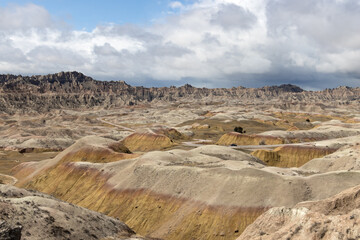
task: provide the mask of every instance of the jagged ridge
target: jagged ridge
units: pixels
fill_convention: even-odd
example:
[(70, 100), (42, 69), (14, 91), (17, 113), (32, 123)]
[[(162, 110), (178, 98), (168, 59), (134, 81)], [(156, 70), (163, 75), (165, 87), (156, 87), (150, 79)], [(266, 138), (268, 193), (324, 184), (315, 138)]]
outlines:
[(109, 108), (127, 105), (141, 104), (162, 101), (166, 102), (185, 101), (192, 101), (205, 102), (234, 100), (239, 103), (242, 102), (243, 104), (269, 101), (279, 104), (280, 99), (282, 104), (293, 104), (297, 102), (320, 104), (324, 102), (328, 104), (333, 101), (340, 101), (340, 104), (348, 104), (353, 103), (357, 105), (360, 98), (360, 88), (341, 87), (334, 89), (328, 89), (316, 92), (310, 91), (306, 91), (297, 86), (292, 85), (268, 86), (260, 88), (246, 88), (242, 87), (206, 89), (208, 88), (195, 88), (188, 84), (180, 87), (172, 87), (150, 88), (130, 86), (123, 81), (98, 81), (77, 72), (62, 72), (55, 74), (30, 76), (0, 75), (0, 110), (8, 113), (12, 113), (20, 111), (26, 112), (31, 111), (42, 112), (54, 109), (68, 108), (72, 109), (102, 107)]

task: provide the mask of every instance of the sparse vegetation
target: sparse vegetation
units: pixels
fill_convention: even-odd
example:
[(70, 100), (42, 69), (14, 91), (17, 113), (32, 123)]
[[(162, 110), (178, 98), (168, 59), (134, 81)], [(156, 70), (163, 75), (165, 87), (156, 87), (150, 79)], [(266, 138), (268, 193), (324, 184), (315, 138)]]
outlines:
[(259, 145), (266, 145), (266, 143), (264, 139), (262, 139), (259, 143)]
[(242, 127), (238, 126), (237, 125), (234, 129), (234, 132), (242, 133), (246, 133), (246, 131), (244, 131)]

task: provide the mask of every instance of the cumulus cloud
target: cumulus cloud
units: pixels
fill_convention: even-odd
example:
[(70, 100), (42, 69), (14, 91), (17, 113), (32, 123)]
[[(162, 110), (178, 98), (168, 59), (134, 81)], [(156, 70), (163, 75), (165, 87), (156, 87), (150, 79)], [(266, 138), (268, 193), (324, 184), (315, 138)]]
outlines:
[(178, 1), (170, 2), (169, 9), (182, 8), (180, 13), (170, 15), (161, 21), (145, 27), (128, 24), (120, 25), (113, 24), (98, 26), (91, 31), (78, 31), (60, 27), (43, 7), (34, 4), (22, 5), (11, 5), (0, 10), (0, 71), (4, 73), (39, 74), (71, 70), (81, 71), (98, 79), (115, 80), (122, 79), (134, 84), (178, 85), (187, 82), (197, 86), (226, 87), (241, 85), (252, 86), (292, 83), (311, 88), (334, 87), (338, 85), (359, 85), (360, 73), (360, 6), (356, 0), (320, 0), (315, 2), (310, 0), (297, 1), (277, 0), (199, 0), (185, 6)]
[(17, 5), (11, 5), (4, 8), (0, 8), (0, 30), (20, 30), (18, 29), (25, 30), (31, 28), (42, 28), (51, 27), (53, 24), (51, 17), (47, 10), (40, 6), (33, 4), (28, 4), (23, 6)]
[(12, 42), (9, 40), (0, 35), (0, 62), (10, 62), (15, 64), (19, 62), (23, 62), (25, 60), (25, 56), (21, 50), (12, 46)]
[(211, 23), (220, 25), (224, 28), (226, 29), (235, 28), (240, 28), (247, 29), (251, 28), (254, 23), (255, 23), (257, 19), (255, 15), (249, 11), (246, 10), (242, 7), (235, 4), (224, 4), (220, 6), (220, 8), (213, 16)]
[(169, 6), (171, 6), (169, 7), (173, 9), (182, 8), (183, 7), (182, 3), (178, 1), (172, 1), (174, 2), (170, 2)]

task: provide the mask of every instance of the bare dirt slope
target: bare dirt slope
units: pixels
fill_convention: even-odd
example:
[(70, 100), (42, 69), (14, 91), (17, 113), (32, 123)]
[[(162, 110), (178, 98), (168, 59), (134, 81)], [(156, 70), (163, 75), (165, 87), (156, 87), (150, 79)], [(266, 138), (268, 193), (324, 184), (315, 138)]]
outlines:
[(342, 170), (347, 171), (356, 170), (360, 170), (360, 137), (358, 137), (358, 141), (354, 146), (342, 148), (334, 153), (326, 156), (322, 158), (316, 158), (312, 160), (306, 164), (301, 167), (301, 169), (314, 171), (321, 172), (328, 172)]
[[(18, 185), (42, 191), (53, 195), (63, 200), (119, 218), (140, 234), (167, 239), (235, 239), (251, 223), (268, 208), (279, 206), (291, 207), (302, 201), (325, 199), (346, 189), (360, 184), (360, 172), (356, 170), (344, 171), (335, 170), (323, 173), (310, 169), (269, 167), (253, 156), (224, 146), (209, 145), (190, 150), (153, 151), (131, 158), (120, 158), (116, 161), (107, 162), (104, 158), (112, 156), (108, 149), (116, 141), (93, 136), (80, 140), (55, 158), (31, 164), (20, 164), (13, 172), (19, 179)], [(84, 148), (89, 150), (89, 154), (97, 157), (91, 158), (91, 162), (72, 157)], [(99, 156), (96, 152), (108, 153)], [(25, 180), (21, 178), (27, 174)]]
[(120, 81), (98, 81), (77, 72), (62, 73), (30, 77), (0, 74), (0, 173), (7, 174), (12, 173), (12, 177), (1, 175), (1, 181), (19, 186), (42, 191), (58, 198), (120, 219), (141, 235), (170, 239), (236, 239), (259, 216), (270, 208), (277, 207), (291, 208), (300, 202), (321, 200), (360, 184), (359, 150), (360, 122), (360, 88), (341, 87), (319, 91), (306, 91), (296, 86), (286, 85), (257, 88), (246, 88), (242, 87), (209, 89), (189, 86), (156, 88), (134, 87)]
[(246, 240), (250, 239), (259, 240), (269, 240), (286, 239), (290, 240), (303, 239), (312, 239), (316, 240), (321, 239), (327, 240), (334, 239), (360, 239), (360, 186), (358, 186), (344, 191), (332, 197), (323, 200), (310, 202), (302, 202), (291, 208), (282, 207), (272, 208), (262, 215), (252, 224), (244, 232), (237, 240)]

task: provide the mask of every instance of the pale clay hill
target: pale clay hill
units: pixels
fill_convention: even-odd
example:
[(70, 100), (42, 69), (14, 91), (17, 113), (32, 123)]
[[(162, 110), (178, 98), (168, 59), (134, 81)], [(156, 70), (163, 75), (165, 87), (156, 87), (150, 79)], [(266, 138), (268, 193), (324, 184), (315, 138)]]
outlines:
[(262, 215), (252, 224), (244, 232), (237, 240), (246, 240), (250, 239), (257, 240), (266, 240), (289, 239), (299, 240), (308, 239), (321, 239), (325, 240), (340, 239), (360, 239), (360, 186), (358, 186), (344, 191), (332, 197), (323, 200), (315, 201), (302, 202), (291, 208), (282, 207), (272, 208)]
[[(78, 72), (63, 72), (56, 74), (29, 77), (0, 74), (0, 183), (37, 190), (53, 196), (6, 186), (0, 186), (0, 192), (24, 193), (25, 197), (2, 196), (1, 200), (20, 221), (0, 225), (0, 234), (18, 233), (21, 225), (23, 239), (64, 239), (63, 234), (76, 234), (68, 239), (90, 238), (85, 234), (94, 233), (98, 239), (142, 238), (133, 235), (133, 230), (143, 236), (174, 240), (180, 239), (233, 240), (239, 237), (243, 239), (333, 239), (356, 239), (358, 233), (357, 220), (357, 187), (360, 183), (360, 88), (341, 87), (319, 91), (306, 91), (296, 86), (286, 85), (258, 88), (219, 88), (215, 89), (197, 88), (191, 86), (155, 88), (133, 87), (122, 81), (97, 81)], [(39, 231), (39, 225), (28, 225), (37, 207), (48, 211), (55, 222), (45, 224), (46, 216), (38, 218), (43, 230)], [(88, 220), (87, 216), (97, 216), (105, 221), (107, 227), (101, 228), (102, 223), (90, 221), (91, 230), (75, 223), (79, 219)], [(73, 232), (67, 228), (71, 225), (80, 226)], [(67, 211), (74, 212), (69, 219), (64, 217)], [(240, 126), (245, 132), (240, 133), (233, 130)], [(353, 187), (342, 195), (334, 195)], [(104, 212), (108, 217), (91, 211)], [(119, 221), (126, 223), (132, 230)]]
[[(292, 123), (274, 116), (282, 109), (274, 109), (261, 111), (251, 106), (242, 107), (221, 105), (200, 106), (195, 103), (191, 106), (186, 105), (176, 107), (169, 105), (151, 106), (144, 108), (127, 108), (123, 107), (115, 110), (92, 110), (84, 111), (62, 110), (55, 110), (48, 113), (32, 114), (22, 114), (18, 113), (13, 115), (0, 114), (0, 147), (7, 149), (28, 149), (33, 148), (47, 150), (62, 150), (73, 144), (76, 140), (89, 135), (95, 135), (116, 140), (122, 140), (135, 132), (145, 133), (152, 129), (158, 129), (157, 125), (175, 129), (185, 136), (192, 138), (205, 138), (211, 135), (197, 136), (195, 132), (213, 132), (214, 136), (213, 143), (217, 142), (219, 137), (233, 130), (234, 126), (245, 126), (248, 135), (257, 134), (253, 144), (258, 144), (263, 138), (274, 137), (285, 143), (294, 140), (300, 141), (305, 140), (309, 141), (330, 139), (355, 135), (359, 134), (359, 116), (351, 112), (357, 112), (348, 108), (338, 108), (318, 113), (320, 118), (330, 119), (332, 117), (339, 118), (343, 115), (348, 117), (341, 121), (349, 121), (354, 123), (348, 123), (329, 121), (325, 122), (313, 121), (309, 127), (314, 129), (290, 131), (286, 130), (303, 121), (308, 117), (296, 119), (299, 123)], [(225, 135), (224, 144), (229, 145), (236, 139), (230, 139)], [(245, 139), (239, 139), (237, 145), (250, 144)], [(246, 126), (250, 124), (256, 124), (253, 131)], [(312, 115), (308, 112), (298, 112), (297, 114)], [(197, 122), (202, 123), (198, 125), (207, 128), (196, 127)], [(124, 128), (130, 124), (136, 127)], [(212, 115), (206, 116), (207, 112)], [(280, 129), (275, 131), (271, 129)], [(245, 138), (247, 136), (239, 136)]]
[[(276, 207), (292, 207), (303, 201), (318, 200), (330, 197), (346, 189), (360, 184), (360, 175), (358, 162), (349, 157), (341, 159), (345, 167), (333, 171), (317, 166), (311, 168), (311, 160), (306, 168), (281, 168), (265, 166), (261, 161), (251, 155), (224, 147), (210, 145), (188, 150), (153, 151), (139, 156), (119, 156), (115, 159), (108, 146), (114, 144), (113, 140), (91, 136), (80, 140), (53, 159), (39, 162), (23, 164), (14, 169), (14, 176), (19, 179), (18, 186), (24, 186), (47, 193), (66, 201), (119, 218), (141, 234), (166, 239), (235, 239), (248, 225), (269, 208)], [(349, 146), (324, 158), (324, 162), (329, 158), (339, 158), (344, 155), (343, 151), (353, 152), (359, 148), (357, 144), (360, 140), (357, 136)], [(103, 163), (106, 158), (113, 159), (113, 162)]]

